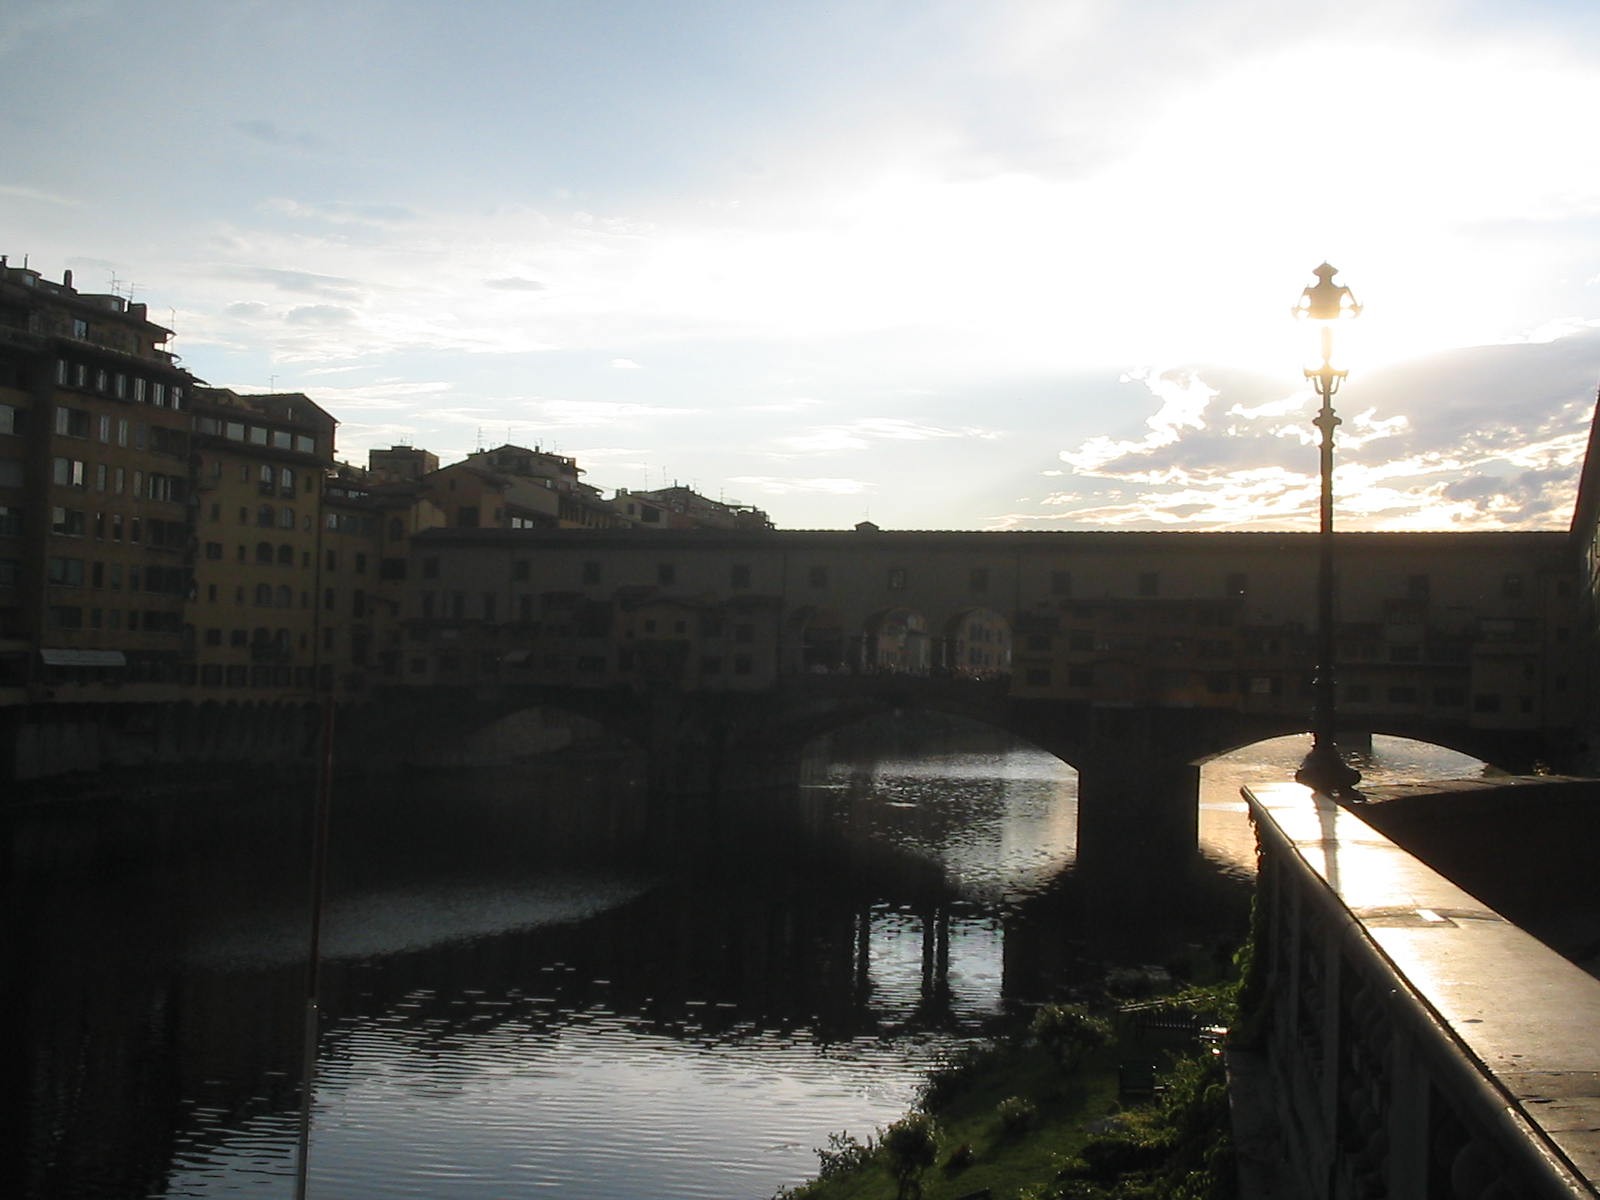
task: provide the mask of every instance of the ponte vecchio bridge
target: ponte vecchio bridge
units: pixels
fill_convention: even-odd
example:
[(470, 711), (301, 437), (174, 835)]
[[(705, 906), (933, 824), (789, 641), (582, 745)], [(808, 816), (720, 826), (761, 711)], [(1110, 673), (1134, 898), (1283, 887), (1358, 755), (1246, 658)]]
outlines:
[[(713, 788), (797, 757), (807, 738), (873, 712), (919, 707), (971, 716), (1024, 736), (1079, 770), (1080, 858), (1120, 855), (1132, 841), (1158, 852), (1193, 847), (1199, 764), (1247, 743), (1308, 728), (1314, 655), (1316, 534), (887, 532), (866, 524), (853, 531), (684, 532), (433, 530), (412, 539), (404, 644), (391, 657), (387, 708), (407, 737), (444, 738), (523, 707), (554, 705), (591, 717), (644, 747), (660, 787)], [(1576, 667), (1579, 557), (1565, 533), (1339, 534), (1336, 552), (1340, 727), (1351, 733), (1393, 733), (1457, 749), (1513, 771), (1562, 766), (1574, 752), (1582, 675)]]

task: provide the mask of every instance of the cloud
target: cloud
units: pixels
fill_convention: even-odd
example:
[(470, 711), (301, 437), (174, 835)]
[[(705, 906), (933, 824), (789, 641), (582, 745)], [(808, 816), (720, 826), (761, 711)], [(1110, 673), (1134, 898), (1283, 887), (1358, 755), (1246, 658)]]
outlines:
[(323, 146), (322, 140), (307, 132), (286, 130), (270, 120), (258, 118), (234, 122), (233, 128), (250, 139), (275, 147), (285, 147), (303, 150), (318, 150)]
[(269, 310), (266, 304), (256, 301), (241, 301), (226, 305), (221, 311), (226, 315), (242, 319), (252, 319), (266, 315)]
[(83, 201), (44, 190), (17, 185), (8, 185), (0, 184), (0, 196), (65, 208), (83, 208)]
[(336, 202), (303, 202), (281, 197), (275, 197), (265, 202), (263, 208), (297, 220), (334, 225), (368, 225), (385, 227), (417, 220), (418, 213), (408, 207), (395, 204)]
[(510, 276), (489, 279), (485, 281), (485, 286), (492, 289), (509, 291), (530, 292), (541, 292), (547, 290), (547, 285), (537, 280), (522, 277)]
[(1119, 460), (1140, 456), (1176, 443), (1185, 429), (1201, 430), (1205, 428), (1204, 416), (1210, 401), (1219, 394), (1192, 372), (1167, 372), (1154, 375), (1145, 370), (1124, 376), (1123, 382), (1135, 381), (1143, 383), (1162, 403), (1160, 409), (1145, 422), (1149, 430), (1141, 440), (1132, 441), (1099, 436), (1088, 439), (1075, 451), (1065, 450), (1060, 453), (1061, 459), (1080, 471), (1094, 473)]
[(610, 366), (614, 369), (623, 370), (638, 370), (642, 369), (639, 363), (631, 359), (625, 358), (616, 358), (611, 360)]
[(777, 438), (776, 443), (785, 449), (773, 453), (778, 457), (853, 452), (868, 449), (875, 442), (887, 441), (908, 442), (954, 439), (992, 440), (1000, 436), (997, 432), (976, 427), (954, 428), (929, 425), (898, 418), (871, 417), (846, 423), (819, 427), (805, 432)]
[(352, 279), (298, 270), (257, 266), (223, 266), (215, 271), (221, 278), (264, 284), (285, 292), (333, 298), (349, 298), (362, 293), (363, 287)]
[(818, 495), (861, 495), (876, 490), (879, 485), (866, 481), (848, 478), (825, 477), (807, 478), (742, 475), (731, 478), (729, 482), (754, 488), (759, 494), (771, 496)]
[(332, 305), (310, 305), (293, 308), (284, 317), (285, 322), (294, 325), (308, 325), (324, 327), (345, 325), (355, 321), (356, 313), (347, 307)]

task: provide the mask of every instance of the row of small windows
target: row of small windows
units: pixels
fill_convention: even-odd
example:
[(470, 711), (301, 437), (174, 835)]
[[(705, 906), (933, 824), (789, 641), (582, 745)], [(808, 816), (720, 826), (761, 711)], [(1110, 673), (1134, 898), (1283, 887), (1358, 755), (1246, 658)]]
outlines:
[(121, 400), (177, 410), (183, 409), (185, 397), (182, 386), (79, 362), (59, 358), (56, 362), (55, 381), (60, 386), (92, 391)]
[(120, 495), (128, 494), (136, 498), (181, 503), (187, 499), (189, 492), (189, 480), (183, 476), (134, 469), (131, 473), (131, 488), (127, 488), (129, 474), (123, 466), (112, 467), (104, 463), (92, 464), (80, 459), (54, 456), (51, 461), (51, 482), (58, 486), (89, 490)]
[[(125, 517), (121, 512), (86, 511), (62, 506), (52, 506), (51, 511), (51, 533), (58, 536), (85, 537), (92, 535), (94, 539), (139, 544), (166, 549), (181, 550), (189, 543), (190, 529), (185, 523), (138, 516)], [(0, 534), (13, 525), (20, 531), (20, 510), (12, 508), (3, 511), (8, 515), (0, 519)]]
[(106, 609), (73, 605), (55, 605), (47, 608), (47, 622), (52, 628), (66, 630), (85, 629), (101, 629), (138, 631), (172, 634), (182, 633), (183, 627), (182, 614), (174, 610)]
[[(54, 409), (54, 431), (57, 436), (96, 440), (102, 444), (126, 448), (131, 444), (133, 448), (181, 458), (187, 456), (189, 444), (187, 431), (160, 425), (150, 425), (104, 414), (97, 414), (63, 405)], [(19, 415), (12, 418), (13, 427), (20, 424)]]
[[(49, 556), (46, 561), (46, 579), (51, 586), (72, 587), (88, 586), (95, 589), (124, 590), (124, 565), (116, 562), (89, 561), (71, 556)], [(127, 591), (186, 597), (191, 593), (191, 576), (186, 568), (155, 565), (133, 565), (126, 568)]]
[(245, 444), (310, 454), (317, 453), (316, 437), (284, 430), (201, 415), (195, 422), (196, 431), (201, 434), (220, 437)]

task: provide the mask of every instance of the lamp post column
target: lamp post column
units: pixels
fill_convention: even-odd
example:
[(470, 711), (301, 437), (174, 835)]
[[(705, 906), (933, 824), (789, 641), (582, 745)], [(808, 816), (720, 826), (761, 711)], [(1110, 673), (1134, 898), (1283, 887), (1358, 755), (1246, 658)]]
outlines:
[(1331, 796), (1350, 795), (1362, 776), (1341, 757), (1336, 742), (1335, 622), (1334, 618), (1333, 461), (1334, 431), (1340, 423), (1331, 402), (1347, 372), (1332, 366), (1332, 322), (1344, 316), (1359, 316), (1360, 308), (1347, 288), (1332, 283), (1335, 269), (1325, 263), (1317, 269), (1318, 284), (1306, 289), (1295, 314), (1320, 322), (1321, 365), (1303, 372), (1314, 384), (1322, 405), (1314, 423), (1320, 432), (1320, 507), (1317, 590), (1317, 660), (1313, 686), (1313, 746), (1295, 774), (1296, 781)]

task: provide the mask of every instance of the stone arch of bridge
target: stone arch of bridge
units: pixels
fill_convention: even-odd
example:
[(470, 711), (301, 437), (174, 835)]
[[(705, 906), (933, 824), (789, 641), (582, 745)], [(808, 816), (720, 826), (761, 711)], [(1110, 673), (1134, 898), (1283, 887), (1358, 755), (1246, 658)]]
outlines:
[(983, 679), (1002, 678), (1010, 674), (1013, 648), (1012, 623), (1004, 615), (988, 607), (974, 606), (957, 611), (944, 622), (940, 638), (933, 648), (933, 669), (966, 678)]
[(851, 642), (843, 618), (837, 609), (812, 605), (802, 605), (790, 614), (785, 623), (786, 634), (780, 670), (783, 675), (843, 673), (849, 669)]
[(918, 609), (907, 606), (893, 606), (876, 612), (868, 617), (860, 634), (860, 649), (858, 660), (863, 671), (875, 674), (926, 674), (933, 665), (933, 648), (926, 616)]

